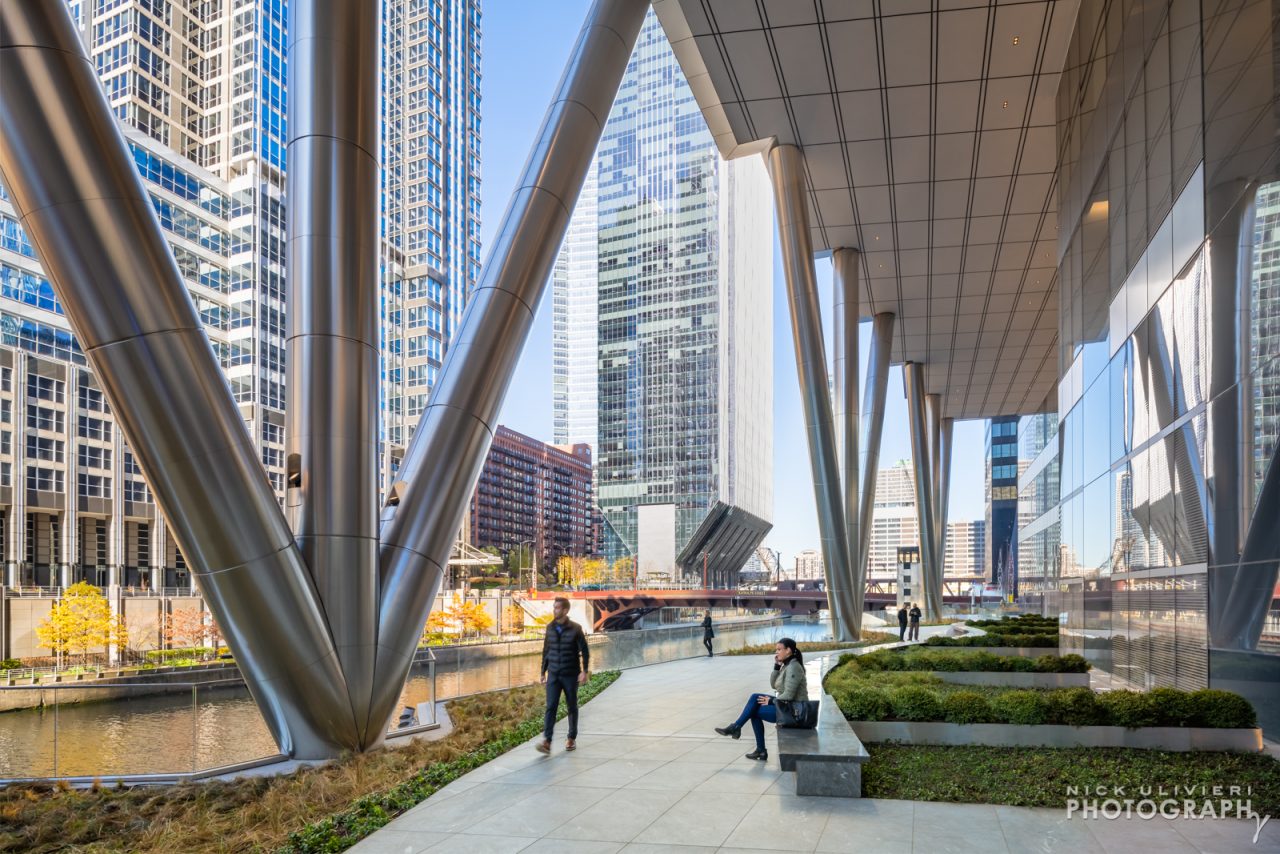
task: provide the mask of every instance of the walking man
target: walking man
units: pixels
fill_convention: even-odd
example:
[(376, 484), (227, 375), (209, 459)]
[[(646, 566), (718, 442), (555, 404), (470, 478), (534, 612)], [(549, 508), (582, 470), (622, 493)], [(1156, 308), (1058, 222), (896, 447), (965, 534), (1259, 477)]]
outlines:
[(897, 612), (897, 617), (899, 626), (900, 638), (900, 642), (905, 640), (905, 636), (907, 631), (908, 621), (908, 612), (907, 607), (909, 603), (904, 603)]
[(909, 640), (919, 640), (919, 636), (921, 616), (921, 611), (917, 604), (913, 604), (909, 613), (910, 625)]
[(708, 657), (713, 657), (713, 645), (712, 640), (715, 635), (712, 622), (711, 612), (708, 610), (705, 614), (702, 624), (704, 632), (703, 643), (707, 650)]
[(561, 694), (565, 695), (568, 712), (568, 737), (565, 748), (568, 752), (575, 750), (578, 731), (578, 686), (586, 681), (589, 671), (589, 649), (582, 627), (568, 618), (570, 603), (566, 597), (556, 597), (553, 606), (554, 618), (547, 628), (541, 663), (541, 681), (546, 687), (546, 708), (544, 722), (544, 740), (535, 748), (541, 753), (549, 755)]

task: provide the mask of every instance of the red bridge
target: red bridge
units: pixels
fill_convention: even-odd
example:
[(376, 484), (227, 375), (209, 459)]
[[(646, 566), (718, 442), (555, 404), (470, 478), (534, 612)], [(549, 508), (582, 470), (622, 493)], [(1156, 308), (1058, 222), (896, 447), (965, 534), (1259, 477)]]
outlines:
[[(819, 589), (648, 589), (641, 588), (568, 591), (535, 591), (528, 597), (537, 600), (550, 600), (560, 596), (589, 601), (595, 608), (595, 629), (629, 629), (642, 617), (663, 607), (707, 608), (739, 607), (783, 610), (795, 614), (811, 614), (828, 608), (827, 591)], [(865, 595), (866, 609), (870, 610), (896, 602), (896, 592), (874, 589), (881, 585), (873, 584)], [(969, 603), (969, 594), (947, 593), (943, 596), (946, 603)], [(948, 579), (946, 587), (953, 587), (952, 579)]]

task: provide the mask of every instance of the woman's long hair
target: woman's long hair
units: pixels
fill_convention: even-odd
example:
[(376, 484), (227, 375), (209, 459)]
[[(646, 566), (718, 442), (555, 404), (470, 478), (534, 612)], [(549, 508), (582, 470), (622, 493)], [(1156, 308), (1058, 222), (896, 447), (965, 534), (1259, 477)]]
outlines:
[(801, 652), (798, 648), (795, 640), (788, 637), (783, 637), (776, 642), (790, 650), (792, 659), (803, 665), (803, 657)]

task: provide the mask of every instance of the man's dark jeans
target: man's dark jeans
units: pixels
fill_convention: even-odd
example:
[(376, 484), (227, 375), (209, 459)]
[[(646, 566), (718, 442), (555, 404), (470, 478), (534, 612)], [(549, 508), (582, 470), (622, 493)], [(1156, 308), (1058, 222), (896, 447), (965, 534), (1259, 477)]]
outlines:
[(544, 721), (544, 737), (548, 742), (552, 739), (561, 693), (565, 695), (568, 712), (569, 739), (576, 739), (578, 734), (578, 673), (568, 673), (566, 674), (548, 674), (546, 685), (546, 709)]

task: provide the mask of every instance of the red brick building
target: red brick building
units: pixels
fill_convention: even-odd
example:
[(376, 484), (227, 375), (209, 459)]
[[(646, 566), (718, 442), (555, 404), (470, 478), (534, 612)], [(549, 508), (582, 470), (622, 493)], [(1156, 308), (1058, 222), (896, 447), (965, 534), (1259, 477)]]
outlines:
[(533, 541), (540, 569), (553, 566), (561, 555), (581, 556), (595, 553), (592, 492), (592, 462), (590, 446), (582, 443), (569, 446), (550, 445), (499, 425), (471, 502), (470, 515), (472, 543), (480, 548), (496, 546), (504, 557), (523, 542)]

